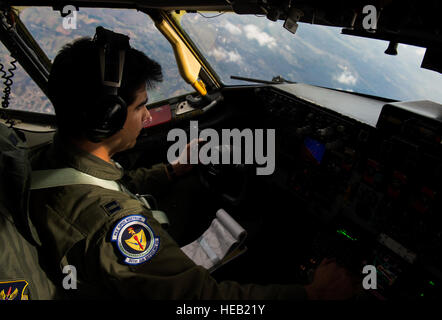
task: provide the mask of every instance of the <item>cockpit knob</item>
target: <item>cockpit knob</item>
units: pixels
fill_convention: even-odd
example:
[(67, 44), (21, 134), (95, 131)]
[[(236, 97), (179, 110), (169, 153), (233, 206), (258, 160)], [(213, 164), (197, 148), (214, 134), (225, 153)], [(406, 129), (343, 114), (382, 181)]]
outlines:
[(309, 125), (302, 127), (296, 129), (296, 133), (299, 135), (303, 135), (310, 134), (312, 131), (311, 126)]

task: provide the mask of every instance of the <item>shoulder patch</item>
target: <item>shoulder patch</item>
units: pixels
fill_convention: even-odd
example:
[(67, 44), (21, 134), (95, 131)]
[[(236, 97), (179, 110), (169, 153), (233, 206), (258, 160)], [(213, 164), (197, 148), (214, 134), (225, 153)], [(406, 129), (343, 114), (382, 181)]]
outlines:
[(121, 210), (121, 208), (120, 204), (116, 201), (112, 201), (103, 205), (102, 206), (102, 207), (108, 215), (112, 215)]
[(124, 258), (124, 263), (131, 265), (137, 265), (145, 262), (151, 259), (155, 255), (159, 248), (160, 238), (156, 237), (151, 227), (146, 222), (146, 218), (141, 215), (129, 215), (119, 220), (112, 231), (111, 242), (115, 242), (118, 249)]
[(24, 292), (28, 284), (26, 280), (18, 280), (16, 281), (7, 281), (1, 282), (0, 280), (0, 300), (27, 300), (28, 296), (24, 294)]

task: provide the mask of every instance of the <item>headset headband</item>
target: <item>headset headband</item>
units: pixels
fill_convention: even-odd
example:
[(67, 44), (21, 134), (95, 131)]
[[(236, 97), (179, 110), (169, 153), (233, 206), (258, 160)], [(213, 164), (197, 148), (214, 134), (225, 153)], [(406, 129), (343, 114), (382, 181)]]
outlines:
[(94, 37), (94, 42), (99, 46), (100, 52), (100, 60), (101, 76), (104, 87), (107, 94), (117, 95), (118, 89), (121, 85), (125, 55), (126, 50), (130, 49), (129, 41), (129, 37), (106, 29), (99, 25), (96, 29), (96, 33)]

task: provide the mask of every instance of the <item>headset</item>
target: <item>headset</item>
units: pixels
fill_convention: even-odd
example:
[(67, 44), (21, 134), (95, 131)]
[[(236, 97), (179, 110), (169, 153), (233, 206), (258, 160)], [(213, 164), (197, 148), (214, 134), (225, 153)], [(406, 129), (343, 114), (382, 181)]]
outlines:
[(113, 135), (123, 128), (127, 115), (127, 104), (118, 94), (118, 90), (121, 85), (126, 50), (130, 50), (129, 37), (106, 29), (98, 25), (93, 41), (97, 46), (99, 51), (100, 69), (101, 73), (102, 89), (100, 96), (94, 104), (92, 109), (88, 110), (85, 116), (85, 133), (87, 138), (93, 142), (99, 142)]

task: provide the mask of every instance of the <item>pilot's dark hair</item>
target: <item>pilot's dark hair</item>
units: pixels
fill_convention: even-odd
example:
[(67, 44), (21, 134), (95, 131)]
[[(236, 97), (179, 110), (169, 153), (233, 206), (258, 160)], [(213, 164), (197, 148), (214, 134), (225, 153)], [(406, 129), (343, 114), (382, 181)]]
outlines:
[[(48, 96), (54, 106), (59, 134), (64, 138), (83, 138), (85, 133), (80, 112), (86, 108), (94, 108), (94, 104), (102, 92), (103, 88), (101, 80), (99, 52), (97, 46), (91, 38), (83, 37), (65, 45), (58, 53), (53, 62), (48, 81)], [(133, 103), (136, 97), (136, 92), (147, 84), (147, 88), (152, 88), (155, 83), (162, 81), (162, 70), (159, 64), (146, 56), (143, 52), (130, 48), (126, 53), (122, 81), (118, 93), (128, 106)]]

